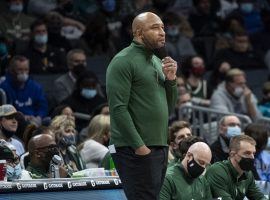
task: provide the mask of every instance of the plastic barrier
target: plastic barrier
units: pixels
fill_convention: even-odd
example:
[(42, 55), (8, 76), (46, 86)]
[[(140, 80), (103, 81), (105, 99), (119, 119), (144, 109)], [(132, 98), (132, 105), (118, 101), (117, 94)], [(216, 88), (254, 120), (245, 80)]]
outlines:
[(189, 121), (192, 127), (193, 134), (196, 135), (203, 137), (209, 144), (212, 144), (217, 138), (218, 125), (218, 121), (224, 116), (229, 115), (233, 115), (237, 116), (240, 120), (242, 124), (242, 128), (243, 128), (248, 124), (252, 122), (252, 121), (248, 116), (234, 113), (224, 112), (205, 107), (197, 106), (182, 106), (179, 110), (178, 112), (179, 120), (184, 120)]

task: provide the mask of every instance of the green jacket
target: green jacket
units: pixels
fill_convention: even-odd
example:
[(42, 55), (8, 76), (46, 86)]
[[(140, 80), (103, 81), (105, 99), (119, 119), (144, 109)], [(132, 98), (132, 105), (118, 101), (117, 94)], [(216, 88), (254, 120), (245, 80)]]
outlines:
[(204, 176), (201, 176), (195, 179), (191, 178), (186, 172), (183, 167), (184, 166), (180, 163), (176, 164), (169, 168), (167, 170), (165, 178), (160, 194), (160, 200), (211, 200), (212, 198), (210, 187), (207, 181)]
[(206, 173), (206, 177), (210, 185), (212, 193), (214, 198), (222, 197), (222, 200), (243, 200), (245, 196), (249, 199), (254, 200), (265, 200), (267, 199), (256, 185), (253, 175), (251, 171), (245, 173), (240, 177), (238, 177), (238, 173), (232, 164), (230, 160), (226, 160), (224, 161), (215, 163), (207, 169)]
[(112, 60), (108, 67), (106, 75), (106, 88), (110, 110), (111, 128), (111, 138), (110, 143), (115, 145), (116, 147), (125, 146), (130, 146), (135, 149), (143, 145), (150, 146), (167, 146), (168, 128), (168, 121), (169, 111), (172, 111), (176, 103), (177, 97), (177, 90), (176, 81), (170, 81), (166, 80), (162, 71), (161, 60), (155, 56), (148, 50), (144, 46), (133, 41), (130, 46), (119, 52)]
[(37, 167), (33, 166), (30, 162), (26, 169), (29, 173), (33, 180), (34, 179), (44, 179), (49, 178), (48, 175), (48, 174), (44, 169)]

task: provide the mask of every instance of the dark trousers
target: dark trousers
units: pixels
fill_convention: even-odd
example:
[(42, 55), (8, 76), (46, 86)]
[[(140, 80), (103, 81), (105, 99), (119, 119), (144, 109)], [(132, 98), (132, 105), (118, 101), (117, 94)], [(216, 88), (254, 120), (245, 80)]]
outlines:
[(164, 179), (167, 167), (168, 157), (168, 147), (160, 146), (162, 147), (150, 147), (151, 153), (147, 155), (143, 156), (137, 155), (134, 150), (130, 147), (120, 147), (116, 148), (116, 153), (111, 154), (116, 168), (120, 178), (122, 182), (123, 188), (128, 200), (159, 200), (159, 193), (161, 189)]

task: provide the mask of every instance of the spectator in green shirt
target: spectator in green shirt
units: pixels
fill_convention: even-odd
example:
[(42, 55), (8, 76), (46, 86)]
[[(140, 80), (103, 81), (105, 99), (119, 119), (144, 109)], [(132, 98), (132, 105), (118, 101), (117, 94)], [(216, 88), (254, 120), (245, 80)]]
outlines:
[(210, 163), (212, 155), (209, 147), (206, 143), (202, 142), (197, 142), (190, 146), (184, 158), (181, 163), (177, 163), (168, 169), (165, 178), (160, 194), (160, 200), (192, 200), (190, 199), (199, 200), (208, 200), (212, 198), (210, 187), (207, 181), (204, 176), (201, 176), (205, 170), (206, 166)]
[(255, 180), (251, 171), (254, 165), (254, 157), (256, 150), (256, 143), (254, 139), (246, 135), (239, 135), (233, 137), (230, 142), (229, 149), (229, 159), (221, 162), (217, 162), (207, 169), (206, 177), (210, 185), (212, 194), (214, 198), (222, 198), (222, 200), (244, 200), (245, 196), (249, 199), (256, 200), (265, 200), (267, 199), (256, 185)]

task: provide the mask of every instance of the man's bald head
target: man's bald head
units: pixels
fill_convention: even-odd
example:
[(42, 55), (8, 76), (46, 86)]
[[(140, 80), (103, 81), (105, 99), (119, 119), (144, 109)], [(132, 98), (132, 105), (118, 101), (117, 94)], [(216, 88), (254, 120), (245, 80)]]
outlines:
[(188, 153), (193, 155), (194, 159), (198, 161), (199, 162), (209, 164), (212, 158), (212, 154), (211, 150), (207, 144), (203, 142), (197, 142), (190, 146)]
[(31, 138), (28, 144), (28, 149), (30, 153), (37, 149), (37, 148), (41, 148), (56, 144), (55, 141), (54, 137), (52, 135), (48, 134), (39, 134), (41, 135), (37, 135)]
[(160, 17), (155, 14), (151, 12), (145, 12), (136, 16), (133, 21), (132, 26), (132, 30), (134, 38), (137, 42), (144, 44), (147, 47), (151, 49), (155, 48), (159, 48), (165, 45), (165, 38), (164, 25)]
[(159, 19), (161, 22), (161, 19), (155, 14), (151, 12), (146, 12), (142, 13), (136, 16), (133, 21), (132, 26), (132, 31), (134, 36), (135, 36), (137, 31), (140, 30), (142, 30), (147, 23), (154, 18)]

